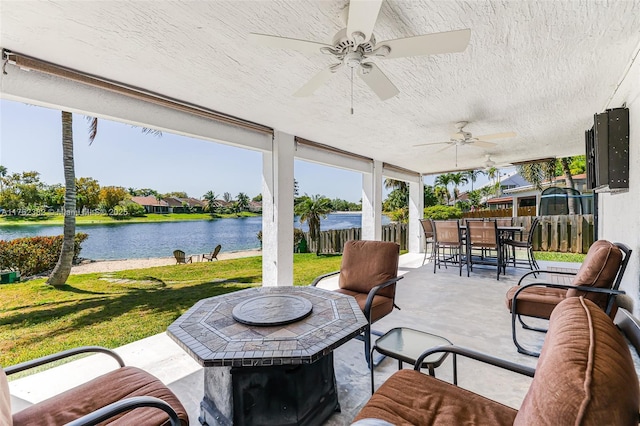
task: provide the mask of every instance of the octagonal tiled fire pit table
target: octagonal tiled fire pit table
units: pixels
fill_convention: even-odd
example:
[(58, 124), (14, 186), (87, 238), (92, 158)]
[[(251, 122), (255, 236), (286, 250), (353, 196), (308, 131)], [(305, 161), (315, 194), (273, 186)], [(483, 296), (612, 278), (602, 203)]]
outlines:
[(204, 396), (201, 406), (200, 422), (204, 425), (251, 424), (320, 425), (339, 407), (333, 363), (333, 350), (363, 331), (368, 324), (354, 297), (313, 287), (258, 287), (201, 300), (168, 327), (167, 333), (186, 351), (204, 367)]

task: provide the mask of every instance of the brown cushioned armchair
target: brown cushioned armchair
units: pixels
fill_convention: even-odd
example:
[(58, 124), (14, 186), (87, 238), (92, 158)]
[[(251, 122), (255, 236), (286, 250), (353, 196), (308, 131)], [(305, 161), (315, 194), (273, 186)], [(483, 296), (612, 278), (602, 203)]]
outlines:
[[(0, 425), (5, 426), (47, 426), (58, 425), (77, 426), (101, 424), (118, 425), (188, 426), (189, 422), (186, 411), (174, 393), (154, 376), (136, 367), (125, 367), (122, 359), (114, 352), (105, 348), (94, 346), (84, 346), (43, 357), (5, 368), (0, 370)], [(119, 368), (53, 397), (30, 406), (12, 415), (11, 411), (9, 390), (6, 376), (75, 355), (92, 352), (107, 354), (118, 362)]]
[[(604, 240), (598, 240), (590, 247), (586, 257), (577, 273), (557, 271), (550, 272), (537, 270), (523, 275), (516, 286), (510, 288), (506, 295), (506, 304), (512, 315), (512, 337), (518, 352), (538, 357), (539, 353), (525, 348), (517, 341), (516, 324), (516, 317), (524, 329), (536, 331), (547, 332), (544, 328), (534, 327), (525, 323), (521, 317), (525, 316), (543, 319), (549, 319), (552, 312), (558, 303), (569, 297), (582, 296), (593, 301), (604, 311), (613, 318), (616, 311), (615, 297), (625, 292), (618, 290), (631, 253), (630, 248), (621, 243), (614, 243)], [(573, 276), (570, 284), (564, 284), (548, 282), (539, 282), (524, 284), (525, 277), (538, 274), (567, 275)]]
[[(551, 315), (549, 331), (535, 369), (457, 346), (443, 346), (427, 350), (417, 359), (413, 370), (400, 370), (392, 375), (374, 394), (356, 417), (354, 421), (373, 424), (380, 420), (396, 425), (425, 425), (440, 426), (463, 425), (528, 425), (545, 426), (568, 425), (595, 426), (607, 425), (626, 426), (637, 425), (640, 394), (637, 375), (628, 345), (612, 321), (596, 304), (582, 297), (570, 297), (562, 301)], [(424, 374), (418, 371), (425, 357), (437, 352), (448, 352), (534, 378), (518, 411), (512, 408), (473, 392)]]
[(381, 334), (371, 330), (371, 325), (391, 312), (395, 306), (396, 282), (402, 278), (397, 276), (399, 256), (399, 245), (392, 242), (350, 240), (345, 243), (340, 270), (320, 276), (313, 281), (311, 285), (316, 286), (322, 279), (339, 273), (339, 288), (335, 291), (355, 297), (369, 324), (362, 337), (365, 344), (365, 358), (372, 369), (374, 364), (370, 361), (371, 339), (370, 334)]

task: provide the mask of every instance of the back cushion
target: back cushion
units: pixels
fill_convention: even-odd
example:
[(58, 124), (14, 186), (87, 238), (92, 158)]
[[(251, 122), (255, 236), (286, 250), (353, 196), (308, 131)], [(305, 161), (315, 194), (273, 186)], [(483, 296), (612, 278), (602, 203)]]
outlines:
[(11, 410), (11, 403), (10, 405), (11, 398), (9, 390), (8, 382), (7, 377), (3, 369), (0, 367), (0, 425), (6, 426), (10, 426), (13, 424)]
[(637, 425), (640, 394), (637, 376), (628, 346), (622, 336), (609, 317), (591, 301), (579, 296), (566, 299), (557, 305), (550, 318), (550, 325), (537, 366), (534, 378), (513, 425)]
[[(362, 293), (368, 293), (374, 287), (397, 276), (399, 253), (399, 245), (392, 242), (350, 240), (345, 243), (339, 278), (339, 287), (345, 289)], [(395, 297), (395, 286), (389, 286), (376, 294), (388, 297)]]
[[(572, 285), (577, 286), (584, 286), (606, 288), (612, 288), (617, 273), (622, 262), (622, 251), (616, 246), (610, 242), (605, 240), (598, 240), (592, 244), (577, 274), (572, 281)], [(566, 297), (583, 296), (597, 303), (602, 309), (606, 308), (607, 295), (577, 291), (569, 288)]]

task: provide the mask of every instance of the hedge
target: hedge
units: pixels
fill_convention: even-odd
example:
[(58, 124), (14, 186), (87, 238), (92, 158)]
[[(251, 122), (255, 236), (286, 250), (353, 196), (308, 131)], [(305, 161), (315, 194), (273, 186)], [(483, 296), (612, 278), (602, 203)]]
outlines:
[[(7, 269), (20, 271), (22, 276), (29, 276), (53, 269), (58, 261), (62, 245), (63, 235), (58, 236), (34, 237), (20, 238), (8, 241), (0, 240), (0, 270)], [(75, 237), (74, 262), (75, 263), (81, 250), (81, 243), (89, 236), (84, 233), (77, 233)]]
[(462, 217), (462, 212), (458, 207), (438, 205), (424, 208), (424, 218), (438, 220), (442, 220), (453, 219)]

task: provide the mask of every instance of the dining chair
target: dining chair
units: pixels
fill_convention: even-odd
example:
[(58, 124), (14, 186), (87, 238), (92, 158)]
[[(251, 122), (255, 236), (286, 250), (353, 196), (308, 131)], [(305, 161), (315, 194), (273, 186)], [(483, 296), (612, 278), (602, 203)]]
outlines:
[(435, 242), (433, 224), (431, 219), (420, 219), (420, 221), (423, 231), (425, 239), (425, 253), (422, 264), (423, 266), (427, 258), (428, 248), (431, 247), (430, 256), (430, 260), (434, 259), (435, 247)]
[(509, 261), (512, 261), (514, 268), (519, 264), (524, 265), (524, 260), (518, 261), (516, 254), (517, 253), (516, 249), (521, 249), (525, 251), (527, 256), (527, 260), (526, 263), (532, 271), (540, 269), (535, 258), (533, 250), (533, 237), (537, 229), (539, 222), (539, 218), (535, 217), (531, 223), (527, 235), (527, 239), (523, 241), (516, 240), (512, 238), (504, 239), (503, 243), (505, 246), (505, 254), (508, 254), (510, 247), (511, 251)]
[(498, 281), (502, 269), (506, 273), (500, 237), (498, 230), (496, 221), (473, 221), (467, 223), (466, 232), (466, 254), (467, 276), (469, 276), (469, 272), (473, 270), (473, 265), (476, 264), (497, 266), (497, 277)]
[(463, 242), (461, 235), (460, 226), (458, 220), (433, 220), (434, 236), (434, 249), (435, 253), (434, 258), (434, 274), (437, 266), (439, 269), (442, 262), (447, 268), (447, 262), (454, 264), (458, 263), (460, 277), (461, 275), (462, 264), (464, 255)]

